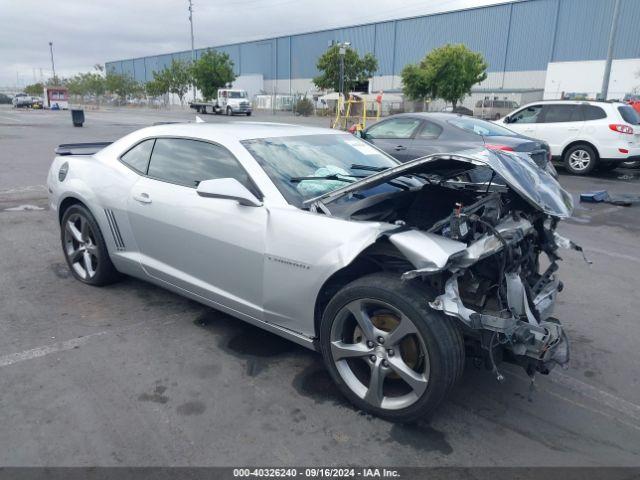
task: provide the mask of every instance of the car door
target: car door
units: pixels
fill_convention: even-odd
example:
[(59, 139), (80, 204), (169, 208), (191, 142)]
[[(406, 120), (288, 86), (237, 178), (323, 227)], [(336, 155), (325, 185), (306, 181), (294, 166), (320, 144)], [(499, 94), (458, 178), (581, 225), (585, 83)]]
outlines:
[(552, 156), (560, 156), (565, 146), (574, 141), (580, 138), (580, 134), (584, 127), (584, 120), (583, 111), (580, 104), (574, 103), (552, 104), (544, 105), (538, 120), (536, 134), (535, 138), (546, 141), (550, 145)]
[(435, 153), (450, 151), (450, 142), (442, 139), (443, 129), (441, 126), (431, 121), (423, 121), (415, 134), (408, 151), (407, 160), (423, 157)]
[(507, 123), (509, 129), (523, 135), (535, 138), (540, 138), (536, 136), (538, 127), (539, 118), (542, 111), (543, 105), (539, 104), (537, 105), (530, 105), (510, 115), (505, 119), (505, 123)]
[(180, 138), (157, 138), (155, 142), (146, 174), (133, 186), (128, 203), (130, 224), (139, 249), (142, 266), (148, 275), (209, 300), (258, 319), (262, 318), (262, 299), (263, 267), (267, 214), (265, 207), (244, 206), (232, 200), (199, 196), (195, 187), (199, 181), (217, 178), (235, 178), (257, 195), (261, 196), (246, 172), (231, 153), (222, 146), (207, 142)]
[(364, 132), (363, 139), (376, 146), (395, 158), (400, 161), (405, 162), (411, 159), (411, 149), (413, 137), (421, 123), (420, 119), (413, 117), (408, 117), (400, 116), (379, 122), (370, 127)]

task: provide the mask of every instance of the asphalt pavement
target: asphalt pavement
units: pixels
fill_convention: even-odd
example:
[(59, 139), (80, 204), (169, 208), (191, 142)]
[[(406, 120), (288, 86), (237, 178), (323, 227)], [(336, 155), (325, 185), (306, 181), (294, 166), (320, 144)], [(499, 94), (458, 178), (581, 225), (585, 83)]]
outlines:
[[(413, 426), (395, 425), (356, 411), (333, 387), (319, 355), (223, 314), (131, 277), (104, 289), (83, 285), (73, 279), (62, 255), (55, 216), (47, 209), (45, 178), (56, 145), (69, 142), (109, 141), (156, 121), (193, 120), (192, 113), (125, 109), (88, 110), (84, 128), (73, 128), (69, 112), (17, 111), (1, 106), (0, 117), (0, 397), (0, 466), (170, 465), (275, 465), (506, 466), (640, 466), (640, 321), (639, 269), (640, 205), (629, 207), (577, 203), (578, 193), (602, 188), (614, 193), (640, 194), (640, 170), (622, 170), (585, 178), (561, 174), (560, 181), (576, 198), (575, 216), (562, 224), (560, 232), (583, 246), (591, 266), (576, 252), (564, 252), (560, 272), (565, 285), (556, 310), (573, 343), (570, 369), (536, 377), (534, 390), (523, 371), (505, 365), (505, 381), (499, 384), (490, 372), (467, 365), (462, 381), (430, 421)], [(252, 118), (205, 116), (206, 121), (286, 121), (328, 126), (329, 120), (257, 113)]]

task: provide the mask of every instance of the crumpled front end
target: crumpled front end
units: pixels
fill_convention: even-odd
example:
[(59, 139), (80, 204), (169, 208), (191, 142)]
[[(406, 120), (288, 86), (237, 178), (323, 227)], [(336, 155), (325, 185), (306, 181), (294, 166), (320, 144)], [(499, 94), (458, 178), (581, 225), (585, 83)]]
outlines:
[[(487, 223), (487, 231), (465, 244), (446, 237), (439, 237), (432, 233), (414, 232), (413, 242), (402, 232), (388, 238), (409, 257), (413, 253), (408, 244), (417, 249), (416, 234), (432, 236), (429, 241), (439, 245), (439, 249), (430, 248), (428, 260), (422, 259), (422, 265), (416, 257), (412, 263), (421, 267), (404, 273), (402, 278), (409, 280), (420, 277), (441, 292), (429, 305), (433, 308), (461, 321), (468, 337), (476, 339), (477, 355), (486, 358), (490, 367), (499, 375), (496, 364), (501, 359), (522, 365), (530, 375), (535, 371), (546, 374), (556, 365), (566, 365), (569, 360), (569, 341), (560, 322), (552, 316), (556, 299), (563, 286), (557, 275), (559, 257), (557, 253), (558, 243), (568, 246), (567, 241), (555, 233), (556, 220), (540, 215), (533, 221), (522, 214), (509, 215), (493, 226)], [(464, 220), (470, 224), (465, 228), (474, 229), (473, 222), (483, 222), (480, 217), (472, 215)], [(540, 254), (546, 254), (546, 266), (541, 269)]]
[[(487, 361), (499, 377), (496, 365), (503, 359), (522, 365), (531, 376), (535, 371), (547, 373), (557, 364), (564, 365), (569, 361), (569, 344), (562, 325), (552, 316), (557, 294), (563, 290), (557, 275), (560, 248), (582, 249), (558, 235), (556, 229), (561, 219), (570, 217), (573, 209), (572, 198), (551, 175), (535, 165), (530, 158), (519, 154), (481, 149), (453, 155), (435, 154), (385, 170), (310, 201), (312, 210), (356, 220), (383, 221), (396, 226), (384, 234), (387, 240), (413, 268), (400, 272), (405, 281), (423, 282), (437, 297), (429, 299), (431, 307), (459, 320), (464, 331), (468, 352)], [(385, 183), (397, 186), (398, 192), (386, 193), (375, 189)]]

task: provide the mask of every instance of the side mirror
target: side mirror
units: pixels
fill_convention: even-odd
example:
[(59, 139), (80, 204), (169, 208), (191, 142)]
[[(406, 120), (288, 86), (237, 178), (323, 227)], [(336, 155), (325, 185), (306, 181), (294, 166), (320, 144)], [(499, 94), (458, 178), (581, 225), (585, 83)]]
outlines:
[(257, 198), (244, 186), (237, 180), (233, 178), (224, 178), (220, 179), (213, 179), (201, 181), (198, 185), (196, 191), (201, 197), (206, 197), (236, 200), (240, 205), (258, 207), (263, 205), (261, 201)]
[(506, 115), (508, 116), (505, 116), (504, 121), (505, 124), (509, 124), (511, 120), (510, 116)]

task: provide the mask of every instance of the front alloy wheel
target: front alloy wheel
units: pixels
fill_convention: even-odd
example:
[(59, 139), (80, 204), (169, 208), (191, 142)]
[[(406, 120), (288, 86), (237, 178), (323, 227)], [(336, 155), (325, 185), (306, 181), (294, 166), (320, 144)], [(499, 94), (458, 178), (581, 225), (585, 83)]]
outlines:
[(431, 413), (444, 397), (462, 372), (464, 354), (462, 340), (453, 320), (428, 308), (426, 292), (415, 285), (401, 282), (398, 275), (372, 274), (355, 281), (343, 288), (329, 303), (322, 320), (320, 336), (320, 344), (326, 366), (341, 391), (359, 408), (389, 420), (403, 422), (413, 421)]
[(340, 310), (331, 328), (331, 354), (334, 364), (342, 379), (353, 392), (373, 407), (394, 410), (403, 408), (414, 404), (426, 390), (429, 376), (429, 358), (426, 347), (420, 336), (414, 323), (400, 311), (391, 305), (373, 298), (365, 298), (352, 301)]

